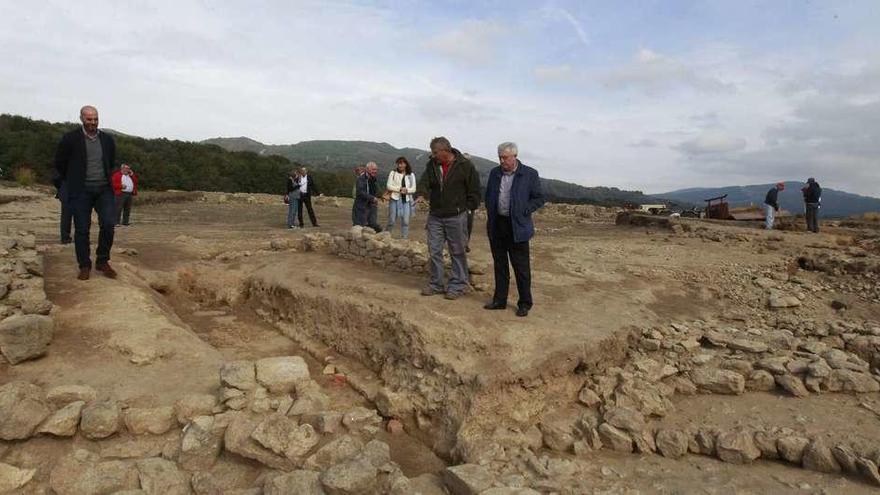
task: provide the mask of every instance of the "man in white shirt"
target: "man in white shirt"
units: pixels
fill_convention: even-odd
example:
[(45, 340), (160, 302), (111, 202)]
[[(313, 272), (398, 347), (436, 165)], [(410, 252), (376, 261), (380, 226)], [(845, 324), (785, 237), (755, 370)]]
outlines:
[(317, 186), (312, 176), (308, 174), (307, 168), (303, 167), (300, 170), (301, 177), (300, 182), (300, 206), (298, 212), (298, 220), (300, 229), (304, 227), (303, 216), (303, 210), (307, 208), (310, 221), (313, 227), (319, 227), (311, 201), (311, 196), (319, 194)]

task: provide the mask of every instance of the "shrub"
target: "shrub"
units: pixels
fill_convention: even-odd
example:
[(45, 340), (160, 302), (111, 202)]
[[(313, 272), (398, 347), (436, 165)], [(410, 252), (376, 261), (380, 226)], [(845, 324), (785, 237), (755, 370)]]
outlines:
[(17, 169), (14, 173), (15, 180), (19, 185), (24, 186), (30, 186), (34, 184), (36, 179), (36, 175), (33, 169), (26, 166), (22, 166)]

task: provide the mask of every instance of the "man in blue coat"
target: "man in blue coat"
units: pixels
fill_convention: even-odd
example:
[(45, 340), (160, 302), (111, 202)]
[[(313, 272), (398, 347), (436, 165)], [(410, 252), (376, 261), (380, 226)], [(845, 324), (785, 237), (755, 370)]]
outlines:
[(494, 263), (495, 289), (493, 299), (483, 307), (488, 310), (500, 310), (506, 308), (509, 284), (509, 274), (508, 259), (513, 268), (519, 297), (516, 314), (521, 317), (527, 316), (532, 306), (529, 241), (534, 234), (534, 227), (531, 214), (543, 206), (545, 200), (541, 189), (539, 176), (536, 170), (523, 164), (517, 159), (518, 149), (516, 143), (506, 142), (497, 146), (500, 166), (492, 169), (488, 179), (485, 194), (485, 203), (487, 210), (487, 231)]

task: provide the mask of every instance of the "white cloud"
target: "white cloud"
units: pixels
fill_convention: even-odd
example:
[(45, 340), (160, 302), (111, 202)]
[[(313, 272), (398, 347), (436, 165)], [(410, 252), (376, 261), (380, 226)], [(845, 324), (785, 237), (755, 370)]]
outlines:
[(674, 147), (687, 155), (698, 155), (724, 153), (743, 150), (747, 144), (744, 138), (720, 131), (713, 131), (704, 133), (695, 138), (680, 143)]
[(538, 66), (533, 69), (533, 74), (536, 80), (540, 83), (551, 83), (570, 82), (574, 80), (578, 77), (578, 73), (569, 65), (554, 65), (550, 66)]
[(643, 48), (637, 52), (633, 60), (629, 63), (603, 72), (598, 75), (598, 80), (606, 87), (610, 89), (633, 89), (643, 91), (651, 94), (662, 93), (684, 88), (700, 92), (711, 93), (731, 92), (735, 89), (732, 85), (722, 80), (717, 76), (702, 68), (675, 58), (663, 55), (651, 50)]
[(491, 61), (496, 52), (498, 42), (505, 31), (502, 25), (496, 21), (471, 19), (462, 22), (460, 26), (453, 30), (444, 30), (435, 35), (424, 43), (425, 48), (430, 51), (436, 52), (454, 61), (468, 65), (478, 65), (487, 63)]
[(557, 7), (545, 7), (543, 10), (545, 17), (554, 20), (561, 20), (567, 23), (571, 27), (580, 43), (585, 46), (590, 45), (590, 41), (586, 31), (581, 22), (569, 11), (563, 8)]

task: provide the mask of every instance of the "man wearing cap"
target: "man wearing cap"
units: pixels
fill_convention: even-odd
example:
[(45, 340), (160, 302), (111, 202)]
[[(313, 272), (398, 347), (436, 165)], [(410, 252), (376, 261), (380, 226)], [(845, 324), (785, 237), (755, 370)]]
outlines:
[(779, 211), (778, 198), (778, 192), (784, 190), (785, 186), (781, 181), (767, 192), (764, 203), (765, 215), (765, 226), (766, 230), (772, 230), (774, 225), (775, 213)]

